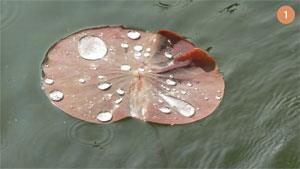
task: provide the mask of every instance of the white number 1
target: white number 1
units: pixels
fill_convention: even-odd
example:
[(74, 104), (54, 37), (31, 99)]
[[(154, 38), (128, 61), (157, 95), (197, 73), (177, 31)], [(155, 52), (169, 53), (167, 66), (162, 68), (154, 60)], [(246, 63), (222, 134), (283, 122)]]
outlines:
[(289, 18), (288, 17), (288, 12), (286, 10), (284, 11), (285, 19)]

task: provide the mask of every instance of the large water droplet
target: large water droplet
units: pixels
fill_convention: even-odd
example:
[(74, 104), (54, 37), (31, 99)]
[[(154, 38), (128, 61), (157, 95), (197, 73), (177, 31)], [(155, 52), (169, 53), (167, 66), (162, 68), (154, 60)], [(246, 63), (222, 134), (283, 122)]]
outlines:
[(171, 109), (167, 107), (163, 107), (159, 108), (160, 111), (164, 113), (170, 113), (171, 111)]
[(168, 96), (163, 94), (159, 94), (170, 106), (175, 108), (180, 114), (186, 117), (192, 117), (195, 113), (195, 108), (190, 104), (184, 101), (171, 96)]
[(45, 84), (52, 85), (54, 82), (54, 80), (52, 79), (47, 78), (44, 80)]
[(104, 83), (99, 83), (98, 85), (98, 89), (102, 90), (106, 90), (110, 88), (112, 85), (111, 83), (107, 82), (102, 82)]
[(127, 36), (131, 39), (135, 40), (139, 39), (141, 35), (140, 34), (139, 32), (135, 31), (131, 31), (127, 33)]
[(112, 113), (111, 113), (107, 111), (103, 111), (105, 112), (101, 112), (97, 115), (97, 119), (102, 122), (107, 122), (111, 120), (112, 118)]
[(81, 38), (79, 42), (78, 47), (79, 53), (82, 58), (90, 60), (96, 60), (102, 58), (106, 55), (107, 51), (107, 48), (105, 43), (104, 42), (104, 41), (97, 37), (91, 36), (86, 36), (82, 38)]
[(51, 100), (56, 101), (61, 101), (63, 99), (64, 95), (61, 91), (55, 90), (51, 92), (50, 92), (49, 96)]
[(143, 46), (139, 45), (135, 45), (137, 46), (134, 46), (134, 50), (138, 52), (142, 51), (143, 50)]
[(124, 65), (121, 65), (120, 69), (123, 71), (130, 71), (131, 70), (131, 66), (126, 64), (122, 64)]
[(168, 85), (175, 86), (177, 84), (176, 81), (169, 79), (167, 79), (166, 82)]

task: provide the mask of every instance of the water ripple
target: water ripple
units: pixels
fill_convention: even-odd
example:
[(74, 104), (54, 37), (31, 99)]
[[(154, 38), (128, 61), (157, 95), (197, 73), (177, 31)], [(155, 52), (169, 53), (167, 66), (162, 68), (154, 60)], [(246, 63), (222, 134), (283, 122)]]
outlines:
[(20, 7), (17, 3), (17, 1), (12, 1), (4, 0), (0, 2), (1, 4), (1, 14), (0, 16), (1, 20), (0, 29), (3, 30), (7, 29), (10, 25), (16, 21), (21, 12)]
[(154, 5), (161, 8), (165, 9), (174, 8), (180, 8), (185, 7), (192, 3), (194, 1), (192, 0), (154, 0)]
[(77, 122), (72, 125), (68, 131), (68, 136), (72, 138), (73, 139), (77, 140), (80, 144), (85, 145), (89, 145), (95, 147), (103, 147), (107, 145), (113, 140), (114, 136), (113, 130), (112, 130), (110, 126), (106, 125), (100, 125), (92, 124), (84, 122)]

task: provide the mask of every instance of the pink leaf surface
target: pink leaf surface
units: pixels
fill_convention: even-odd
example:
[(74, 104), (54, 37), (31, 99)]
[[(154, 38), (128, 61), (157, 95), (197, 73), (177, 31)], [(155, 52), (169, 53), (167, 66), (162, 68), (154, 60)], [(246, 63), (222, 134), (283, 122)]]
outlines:
[(43, 72), (42, 87), (52, 103), (59, 108), (73, 117), (94, 123), (109, 123), (130, 117), (161, 124), (182, 124), (194, 122), (207, 116), (213, 112), (220, 103), (224, 93), (224, 81), (222, 76), (219, 72), (215, 60), (200, 48), (196, 48), (194, 44), (173, 32), (168, 30), (161, 30), (157, 32), (148, 32), (116, 26), (107, 26), (81, 30), (59, 41), (50, 48), (42, 65)]

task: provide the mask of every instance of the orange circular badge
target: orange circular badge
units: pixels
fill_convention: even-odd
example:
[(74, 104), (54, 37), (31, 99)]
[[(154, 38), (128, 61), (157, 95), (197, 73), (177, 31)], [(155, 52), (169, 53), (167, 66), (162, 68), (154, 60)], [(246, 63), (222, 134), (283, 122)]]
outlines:
[(277, 10), (277, 18), (279, 22), (286, 25), (292, 23), (294, 21), (295, 17), (295, 13), (294, 9), (290, 6), (286, 5), (282, 6)]

